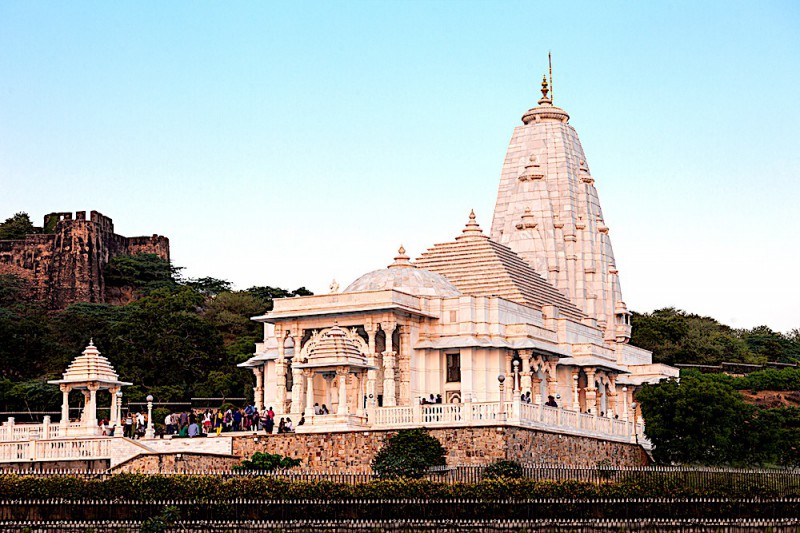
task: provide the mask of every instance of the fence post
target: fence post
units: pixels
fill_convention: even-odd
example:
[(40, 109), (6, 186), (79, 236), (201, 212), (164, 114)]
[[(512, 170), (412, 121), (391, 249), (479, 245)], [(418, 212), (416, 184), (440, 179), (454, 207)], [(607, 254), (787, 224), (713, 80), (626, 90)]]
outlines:
[(50, 432), (51, 416), (47, 415), (43, 417), (42, 430), (42, 434), (41, 438), (45, 440), (50, 439)]
[(462, 405), (462, 420), (469, 424), (472, 420), (472, 395), (469, 393), (465, 394), (464, 402)]
[(9, 417), (6, 422), (3, 423), (4, 429), (6, 433), (6, 438), (4, 439), (9, 441), (14, 440), (14, 433), (13, 431), (15, 423), (15, 417)]

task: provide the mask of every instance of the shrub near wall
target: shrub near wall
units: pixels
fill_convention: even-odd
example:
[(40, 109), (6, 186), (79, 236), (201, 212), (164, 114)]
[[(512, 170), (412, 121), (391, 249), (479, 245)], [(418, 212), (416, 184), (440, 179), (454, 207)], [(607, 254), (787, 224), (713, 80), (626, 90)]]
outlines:
[(626, 479), (617, 482), (595, 483), (572, 481), (535, 481), (527, 479), (491, 479), (472, 484), (460, 483), (449, 484), (425, 480), (393, 479), (357, 484), (347, 484), (324, 481), (288, 481), (270, 477), (238, 476), (227, 478), (220, 476), (119, 474), (103, 479), (86, 479), (73, 476), (52, 476), (48, 477), (9, 475), (0, 475), (0, 500), (36, 499), (95, 500), (125, 500), (144, 501), (177, 499), (203, 501), (244, 498), (286, 500), (295, 499), (324, 499), (329, 500), (414, 498), (436, 500), (452, 498), (490, 501), (502, 499), (571, 498), (587, 499), (599, 498), (727, 497), (731, 498), (800, 496), (800, 484), (765, 485), (722, 474), (713, 483), (697, 486), (685, 479), (671, 475), (654, 473), (646, 478)]

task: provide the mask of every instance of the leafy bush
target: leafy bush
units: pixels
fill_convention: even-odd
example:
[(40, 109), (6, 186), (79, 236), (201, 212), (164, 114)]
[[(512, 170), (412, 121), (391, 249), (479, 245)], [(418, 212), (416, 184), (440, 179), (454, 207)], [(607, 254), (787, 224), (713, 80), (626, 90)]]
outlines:
[(372, 463), (373, 470), (382, 478), (404, 477), (419, 478), (431, 467), (445, 465), (445, 450), (439, 441), (425, 430), (417, 429), (401, 430), (388, 441), (375, 456)]
[(234, 469), (241, 470), (248, 470), (271, 471), (278, 469), (288, 469), (301, 465), (301, 460), (283, 456), (279, 454), (270, 454), (259, 452), (255, 452), (252, 456), (250, 460), (243, 460), (241, 466), (235, 466)]
[(489, 479), (502, 478), (517, 479), (522, 477), (523, 473), (522, 467), (518, 462), (511, 460), (497, 460), (486, 468), (483, 473), (483, 479)]
[(521, 500), (541, 498), (574, 498), (579, 499), (612, 498), (713, 497), (741, 498), (800, 497), (800, 485), (791, 473), (768, 484), (758, 475), (721, 472), (716, 473), (666, 472), (623, 472), (616, 480), (598, 484), (578, 481), (541, 481), (503, 478), (487, 479), (477, 483), (458, 483), (450, 484), (420, 479), (394, 478), (355, 484), (336, 483), (328, 481), (292, 481), (264, 476), (235, 476), (227, 478), (207, 475), (163, 475), (121, 474), (92, 479), (72, 476), (53, 476), (45, 477), (8, 474), (0, 474), (0, 500), (24, 499), (93, 500), (107, 501), (122, 500), (146, 501), (172, 499), (179, 493), (182, 499), (204, 501), (228, 501), (259, 495), (267, 495), (271, 498), (285, 500), (323, 499), (332, 500), (363, 499), (394, 499), (401, 498), (434, 500), (451, 499), (468, 499), (486, 502), (506, 499)]

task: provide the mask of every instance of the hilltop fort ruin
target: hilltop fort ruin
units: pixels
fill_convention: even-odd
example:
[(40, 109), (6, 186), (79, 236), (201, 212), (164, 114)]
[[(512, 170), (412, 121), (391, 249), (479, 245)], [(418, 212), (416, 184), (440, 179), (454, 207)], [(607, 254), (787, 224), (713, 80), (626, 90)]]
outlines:
[(44, 216), (43, 233), (30, 234), (19, 240), (0, 240), (0, 274), (13, 274), (28, 280), (31, 285), (32, 297), (45, 303), (49, 310), (62, 309), (77, 302), (102, 303), (118, 303), (126, 298), (117, 293), (109, 294), (104, 278), (104, 269), (110, 260), (119, 255), (155, 254), (166, 260), (170, 259), (169, 238), (160, 235), (125, 237), (115, 233), (112, 219), (96, 211), (91, 211), (88, 219), (84, 210), (74, 214), (70, 212), (51, 213)]

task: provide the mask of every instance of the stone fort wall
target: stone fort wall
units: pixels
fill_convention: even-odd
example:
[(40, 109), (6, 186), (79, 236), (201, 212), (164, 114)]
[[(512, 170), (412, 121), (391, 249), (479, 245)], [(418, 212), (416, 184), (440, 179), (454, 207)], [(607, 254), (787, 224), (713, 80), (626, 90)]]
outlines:
[[(602, 461), (614, 466), (624, 467), (641, 466), (650, 463), (646, 452), (638, 445), (508, 426), (495, 427), (469, 427), (430, 429), (430, 434), (438, 439), (447, 451), (447, 465), (483, 465), (502, 459), (516, 460), (522, 463), (556, 464), (580, 467), (594, 467)], [(246, 436), (233, 436), (233, 454), (247, 459), (255, 452), (278, 454), (302, 459), (301, 469), (335, 471), (366, 472), (371, 470), (370, 463), (375, 455), (394, 431), (344, 431), (328, 433), (267, 435), (263, 433)]]
[(81, 302), (100, 303), (125, 303), (113, 301), (121, 297), (107, 292), (102, 270), (112, 258), (121, 255), (133, 255), (141, 253), (153, 253), (169, 261), (170, 254), (168, 238), (158, 235), (139, 237), (125, 237), (114, 233), (113, 220), (96, 211), (91, 211), (87, 219), (86, 212), (68, 213), (51, 213), (45, 216), (44, 225), (46, 233), (28, 235), (22, 240), (0, 240), (0, 274), (15, 274), (31, 282), (32, 297), (45, 303), (49, 309), (62, 309), (73, 303)]

